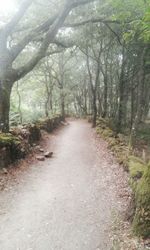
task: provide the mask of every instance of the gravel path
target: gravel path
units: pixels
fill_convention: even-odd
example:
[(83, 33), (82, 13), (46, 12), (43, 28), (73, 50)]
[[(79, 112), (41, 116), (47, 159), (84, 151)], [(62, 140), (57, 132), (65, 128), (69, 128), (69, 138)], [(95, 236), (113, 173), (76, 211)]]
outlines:
[(49, 137), (50, 139), (47, 146), (47, 150), (53, 149), (54, 155), (52, 159), (48, 159), (43, 162), (34, 161), (18, 177), (17, 183), (13, 185), (9, 184), (7, 188), (0, 193), (0, 249), (3, 250), (96, 250), (111, 250), (111, 227), (114, 213), (121, 213), (126, 207), (126, 202), (128, 199), (127, 177), (121, 168), (115, 162), (112, 155), (108, 152), (106, 143), (102, 139), (97, 139), (94, 131), (86, 121), (76, 120), (78, 121), (70, 121), (69, 125), (62, 128)]

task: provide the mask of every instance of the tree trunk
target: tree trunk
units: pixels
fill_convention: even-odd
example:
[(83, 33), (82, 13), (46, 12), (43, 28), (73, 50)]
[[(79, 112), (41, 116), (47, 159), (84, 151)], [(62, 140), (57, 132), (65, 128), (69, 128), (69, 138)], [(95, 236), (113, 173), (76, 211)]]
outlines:
[(105, 75), (104, 80), (104, 110), (102, 116), (104, 119), (107, 115), (107, 110), (108, 102), (107, 104), (108, 94), (108, 89), (107, 78)]
[(10, 97), (11, 93), (12, 85), (9, 81), (6, 81), (0, 80), (0, 130), (3, 132), (9, 132), (9, 119), (10, 103)]
[(45, 104), (45, 114), (48, 119), (49, 113), (49, 108), (50, 96), (48, 92), (47, 94), (47, 98)]
[(49, 115), (48, 110), (48, 104), (46, 100), (45, 105), (45, 115), (47, 119)]
[(124, 104), (125, 91), (125, 63), (126, 65), (125, 56), (125, 49), (123, 46), (123, 50), (122, 55), (123, 56), (122, 60), (122, 64), (120, 76), (119, 83), (119, 102), (118, 113), (117, 128), (117, 132), (120, 133), (122, 128), (123, 119), (125, 119), (124, 115), (125, 111), (124, 113), (125, 103)]
[(65, 120), (65, 109), (64, 98), (62, 98), (61, 105), (61, 115), (63, 120)]
[(134, 112), (135, 114), (134, 110), (135, 112), (134, 107), (134, 92), (133, 83), (132, 81), (131, 94), (131, 129), (132, 129), (134, 118)]
[(61, 90), (61, 113), (62, 119), (64, 122), (65, 118), (65, 100), (63, 90)]
[(118, 116), (117, 131), (118, 133), (121, 132), (122, 126), (122, 122), (124, 118), (124, 79), (121, 78), (123, 77), (121, 77), (119, 85), (120, 85), (119, 88), (120, 98), (119, 103)]
[(132, 125), (130, 137), (130, 142), (131, 146), (133, 146), (135, 142), (137, 130), (138, 130), (139, 123), (141, 122), (143, 113), (144, 113), (144, 104), (145, 104), (143, 96), (144, 89), (145, 77), (144, 65), (145, 61), (144, 60), (145, 58), (146, 48), (144, 48), (141, 55), (141, 58), (139, 72), (139, 79), (138, 77), (139, 83), (138, 97), (137, 110), (136, 115)]
[(96, 93), (94, 93), (93, 96), (93, 113), (92, 126), (93, 128), (96, 127), (97, 111), (96, 98)]
[(17, 88), (18, 102), (18, 111), (20, 118), (20, 124), (22, 124), (23, 120), (21, 108), (21, 96), (19, 90), (19, 84), (17, 80)]

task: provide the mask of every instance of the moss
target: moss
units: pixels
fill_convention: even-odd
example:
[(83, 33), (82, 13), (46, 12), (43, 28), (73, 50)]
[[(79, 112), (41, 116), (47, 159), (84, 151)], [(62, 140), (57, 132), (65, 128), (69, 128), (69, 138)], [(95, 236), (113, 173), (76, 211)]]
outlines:
[(106, 119), (102, 118), (98, 118), (96, 122), (97, 126), (99, 126), (100, 124), (100, 126), (105, 124), (106, 126), (108, 123), (108, 121)]
[(114, 135), (112, 130), (108, 128), (104, 130), (103, 133), (104, 137), (113, 137)]
[(143, 161), (139, 158), (138, 157), (130, 156), (128, 162), (129, 171), (131, 178), (141, 178), (144, 173), (145, 169), (145, 165)]
[(140, 163), (143, 165), (145, 165), (144, 159), (143, 161), (141, 158), (140, 158), (133, 155), (130, 155), (129, 158), (129, 160)]
[(115, 136), (114, 135), (113, 131), (111, 129), (104, 127), (106, 128), (102, 127), (97, 127), (96, 130), (98, 134), (102, 135), (102, 137), (106, 139), (107, 138)]
[(117, 143), (116, 139), (112, 137), (113, 138), (109, 138), (109, 148), (113, 148), (116, 147)]
[(16, 137), (9, 133), (6, 134), (2, 133), (0, 135), (0, 146), (3, 147), (9, 145), (10, 146), (14, 144), (16, 145), (20, 144), (20, 140)]
[(20, 156), (24, 155), (24, 152), (22, 147), (21, 142), (19, 138), (9, 133), (5, 134), (4, 133), (0, 133), (0, 168), (6, 167), (17, 159), (23, 158)]
[(133, 229), (136, 234), (136, 235), (140, 235), (144, 237), (149, 237), (150, 235), (150, 163), (146, 168), (146, 169), (143, 176), (138, 184), (136, 191), (135, 199), (136, 203), (136, 210), (133, 222)]
[(49, 133), (53, 131), (53, 128), (54, 130), (57, 126), (58, 128), (58, 126), (62, 120), (62, 117), (60, 116), (55, 116), (53, 117), (44, 119), (40, 119), (40, 120), (36, 122), (36, 124), (39, 128), (44, 130), (48, 132)]

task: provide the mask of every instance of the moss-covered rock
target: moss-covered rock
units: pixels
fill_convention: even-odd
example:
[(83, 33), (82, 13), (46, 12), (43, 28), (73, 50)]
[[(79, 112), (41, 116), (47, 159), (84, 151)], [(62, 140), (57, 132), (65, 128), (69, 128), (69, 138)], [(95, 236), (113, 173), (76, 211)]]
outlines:
[(16, 161), (16, 160), (24, 158), (30, 151), (31, 145), (35, 142), (39, 140), (40, 140), (41, 136), (40, 128), (37, 126), (33, 124), (29, 124), (29, 125), (22, 126), (14, 128), (11, 131), (11, 133), (5, 133), (7, 134), (1, 133), (0, 134), (0, 168), (4, 168), (8, 166), (10, 164)]
[(144, 161), (141, 161), (143, 160), (139, 158), (134, 156), (129, 156), (128, 163), (129, 171), (131, 178), (137, 179), (141, 178), (144, 173), (145, 169), (145, 165)]
[(136, 192), (136, 189), (139, 181), (143, 175), (146, 168), (145, 162), (141, 159), (132, 155), (131, 154), (128, 158), (127, 163), (130, 178), (129, 183), (134, 193)]
[(29, 124), (25, 125), (16, 127), (11, 130), (11, 134), (14, 136), (16, 136), (16, 138), (20, 138), (20, 140), (26, 142), (26, 144), (32, 145), (36, 142), (40, 140), (41, 136), (41, 134), (40, 127), (38, 125), (34, 124)]
[(150, 237), (150, 164), (149, 164), (144, 172), (143, 176), (139, 182), (137, 186), (136, 192), (135, 196), (136, 208), (135, 214), (133, 222), (133, 229), (136, 234), (137, 235), (145, 237)]
[(9, 133), (5, 134), (4, 133), (0, 133), (0, 147), (3, 147), (9, 145), (16, 144), (16, 145), (20, 143), (20, 140), (16, 137)]
[(32, 124), (28, 127), (29, 133), (28, 141), (30, 145), (31, 145), (40, 140), (41, 138), (41, 132), (39, 127), (35, 124)]
[(23, 158), (25, 155), (25, 150), (21, 143), (21, 141), (18, 137), (14, 136), (13, 135), (9, 133), (7, 134), (1, 133), (0, 136), (0, 168), (2, 168), (6, 167), (11, 163), (17, 159)]
[(13, 162), (19, 159), (23, 158), (30, 152), (31, 146), (35, 143), (40, 140), (41, 136), (41, 129), (43, 129), (47, 131), (47, 132), (51, 132), (56, 128), (58, 127), (62, 120), (62, 117), (58, 115), (54, 117), (38, 121), (36, 124), (29, 124), (21, 126), (11, 129), (11, 133), (3, 134), (5, 133), (0, 133), (0, 168), (4, 168), (6, 167)]
[(62, 120), (62, 117), (60, 116), (56, 116), (52, 118), (43, 119), (39, 120), (36, 124), (41, 128), (39, 129), (42, 129), (48, 132), (49, 133), (51, 133), (54, 129), (58, 127)]

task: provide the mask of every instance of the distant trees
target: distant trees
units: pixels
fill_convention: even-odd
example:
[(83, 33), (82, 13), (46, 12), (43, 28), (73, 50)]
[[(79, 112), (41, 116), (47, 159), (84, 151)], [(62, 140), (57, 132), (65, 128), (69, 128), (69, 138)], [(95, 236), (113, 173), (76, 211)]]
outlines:
[[(102, 117), (110, 119), (110, 120), (117, 132), (121, 132), (127, 129), (131, 131), (131, 137), (135, 135), (139, 124), (147, 118), (150, 106), (150, 83), (149, 79), (150, 73), (149, 69), (150, 49), (149, 43), (150, 39), (150, 34), (148, 26), (150, 15), (146, 8), (146, 4), (141, 1), (134, 1), (131, 3), (124, 3), (118, 0), (111, 3), (107, 10), (112, 14), (114, 19), (121, 20), (119, 25), (109, 23), (97, 24), (90, 24), (90, 28), (86, 27), (82, 29), (82, 33), (81, 51), (87, 55), (87, 71), (89, 86), (95, 86), (91, 88), (89, 95), (89, 102), (94, 103), (92, 108), (93, 122), (93, 126), (95, 126), (96, 114), (100, 115)], [(99, 55), (98, 50), (94, 53), (90, 55), (89, 51), (94, 52), (98, 47), (100, 42), (102, 45), (99, 60), (97, 60)], [(94, 71), (96, 61), (98, 64), (98, 74)], [(96, 82), (93, 83), (92, 79), (98, 75)], [(89, 109), (86, 113), (92, 113)], [(116, 8), (115, 13), (112, 7)], [(94, 42), (95, 38), (98, 42)], [(94, 96), (91, 101), (91, 96)]]

